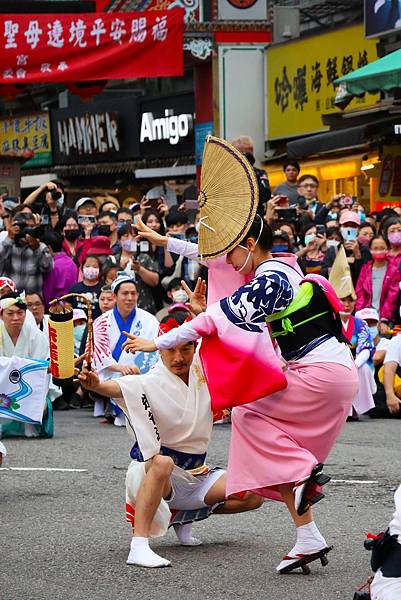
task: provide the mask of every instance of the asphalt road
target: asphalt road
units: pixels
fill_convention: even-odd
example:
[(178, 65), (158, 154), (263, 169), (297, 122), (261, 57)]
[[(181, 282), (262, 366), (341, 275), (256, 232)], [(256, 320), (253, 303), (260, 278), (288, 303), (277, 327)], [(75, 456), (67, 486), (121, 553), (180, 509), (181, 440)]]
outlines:
[[(325, 470), (337, 481), (326, 487), (327, 497), (316, 509), (316, 520), (328, 542), (336, 546), (329, 556), (329, 565), (324, 568), (314, 562), (311, 575), (293, 574), (286, 576), (275, 574), (275, 566), (294, 543), (294, 532), (284, 506), (267, 501), (261, 509), (252, 513), (230, 516), (216, 516), (195, 526), (196, 535), (205, 542), (198, 548), (185, 548), (178, 545), (173, 532), (153, 545), (160, 554), (173, 561), (173, 568), (150, 570), (129, 567), (125, 564), (130, 542), (130, 528), (124, 519), (124, 477), (128, 462), (129, 440), (124, 429), (98, 424), (87, 409), (56, 413), (56, 434), (53, 440), (6, 440), (9, 454), (0, 473), (0, 600), (173, 600), (177, 599), (318, 600), (352, 599), (355, 588), (369, 575), (369, 553), (362, 548), (365, 531), (378, 531), (386, 527), (393, 509), (393, 494), (401, 478), (400, 459), (400, 421), (367, 421), (347, 424), (341, 438), (329, 459)], [(230, 426), (215, 426), (209, 464), (225, 465), (230, 432)], [(84, 469), (82, 472), (4, 470), (5, 467)], [(372, 479), (372, 484), (352, 483)]]

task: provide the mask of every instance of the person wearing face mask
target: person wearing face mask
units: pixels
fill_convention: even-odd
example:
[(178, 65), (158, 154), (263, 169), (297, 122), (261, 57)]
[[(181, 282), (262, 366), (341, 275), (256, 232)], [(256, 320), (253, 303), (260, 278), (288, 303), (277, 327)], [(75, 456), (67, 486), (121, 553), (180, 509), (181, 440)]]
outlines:
[(356, 310), (372, 307), (379, 312), (380, 319), (379, 330), (382, 336), (388, 333), (389, 328), (397, 317), (399, 286), (401, 279), (401, 272), (394, 264), (388, 261), (389, 243), (383, 236), (375, 236), (370, 240), (369, 247), (372, 258), (372, 260), (363, 265), (359, 276), (356, 288), (357, 301), (356, 302)]
[[(358, 214), (350, 210), (346, 210), (341, 213), (339, 222), (340, 226), (339, 231), (341, 235), (342, 241), (349, 266), (354, 287), (357, 282), (362, 266), (368, 262), (371, 258), (369, 247), (363, 244), (358, 241), (358, 229), (360, 225), (360, 220)], [(332, 248), (328, 248), (324, 263), (324, 268), (330, 271), (336, 257), (336, 251)]]
[(381, 232), (388, 240), (390, 246), (387, 259), (389, 263), (394, 264), (398, 268), (400, 268), (401, 260), (401, 218), (396, 216), (387, 218), (382, 224)]
[[(145, 242), (141, 244), (134, 239), (131, 225), (124, 225), (118, 229), (118, 236), (121, 252), (111, 258), (120, 265), (122, 270), (135, 272), (136, 277), (138, 296), (138, 306), (143, 309), (153, 314), (157, 313), (152, 290), (159, 284), (159, 268), (157, 262), (151, 258), (149, 251), (149, 243)], [(105, 267), (106, 269), (110, 261), (107, 261)]]
[(116, 254), (121, 250), (120, 244), (118, 240), (117, 229), (117, 214), (112, 212), (102, 212), (99, 214), (97, 227), (96, 228), (96, 235), (108, 237), (112, 251)]
[[(232, 295), (210, 306), (193, 320), (153, 340), (130, 338), (124, 345), (126, 350), (151, 352), (157, 349), (167, 349), (202, 337), (217, 345), (218, 319), (222, 318), (235, 329), (237, 344), (231, 354), (229, 345), (222, 340), (220, 363), (215, 366), (209, 363), (209, 369), (205, 374), (208, 382), (224, 369), (225, 352), (231, 362), (230, 377), (246, 377), (247, 386), (241, 388), (242, 394), (248, 393), (258, 382), (273, 385), (279, 374), (273, 374), (274, 360), (269, 354), (273, 347), (266, 336), (266, 319), (280, 348), (288, 387), (258, 393), (245, 404), (235, 406), (232, 412), (232, 433), (228, 467), (226, 496), (248, 490), (273, 500), (285, 502), (297, 529), (296, 545), (278, 564), (277, 571), (286, 573), (323, 558), (323, 564), (330, 549), (312, 518), (311, 505), (324, 497), (315, 488), (328, 482), (329, 478), (321, 473), (322, 465), (342, 429), (358, 385), (356, 369), (348, 349), (342, 341), (340, 324), (337, 316), (340, 305), (328, 283), (316, 276), (305, 282), (294, 255), (274, 257), (272, 253), (273, 237), (271, 228), (259, 217), (247, 225), (242, 240), (239, 234), (243, 225), (230, 223), (232, 239), (241, 239), (228, 252), (226, 260), (238, 272), (249, 275), (254, 271), (255, 277)], [(260, 337), (264, 344), (264, 355), (270, 367), (264, 366), (259, 353), (257, 373), (252, 374), (252, 361), (248, 361), (246, 372), (235, 368), (235, 354), (243, 348), (241, 334)], [(221, 239), (214, 252), (223, 254), (231, 239)], [(223, 393), (235, 395), (237, 388), (232, 380)]]
[(273, 237), (273, 247), (272, 249), (274, 254), (281, 253), (288, 253), (288, 252), (292, 253), (292, 247), (290, 243), (289, 237), (287, 233), (280, 229), (274, 232)]
[(325, 235), (317, 233), (316, 225), (307, 224), (303, 229), (304, 247), (297, 253), (298, 261), (303, 273), (307, 274), (312, 273), (320, 274), (325, 256), (322, 248), (323, 248), (326, 241)]
[[(101, 313), (98, 301), (102, 286), (101, 277), (101, 264), (97, 255), (88, 255), (84, 260), (81, 267), (82, 276), (82, 280), (71, 287), (69, 292), (84, 295), (88, 298), (91, 304), (93, 319), (96, 319)], [(73, 308), (78, 308), (84, 310), (87, 315), (87, 304), (79, 298), (73, 297), (70, 301)]]
[(182, 288), (181, 281), (177, 276), (168, 283), (167, 290), (166, 294), (171, 304), (167, 307), (163, 307), (161, 310), (156, 313), (156, 318), (160, 321), (165, 317), (172, 312), (184, 310), (190, 312), (189, 306), (187, 304), (189, 300), (187, 292)]
[[(166, 247), (161, 247), (149, 242), (149, 255), (159, 266), (160, 279), (158, 285), (152, 288), (152, 293), (156, 309), (158, 311), (162, 310), (165, 304), (168, 300), (165, 289), (161, 283), (164, 277), (169, 277), (173, 275), (175, 267), (175, 263), (172, 256)], [(165, 235), (165, 228), (164, 223), (158, 211), (150, 210), (146, 210), (142, 218), (143, 222), (152, 230), (163, 236)]]
[(369, 246), (369, 244), (372, 239), (376, 235), (376, 231), (374, 227), (369, 223), (365, 223), (361, 222), (361, 224), (359, 228), (357, 239), (360, 245), (365, 246)]

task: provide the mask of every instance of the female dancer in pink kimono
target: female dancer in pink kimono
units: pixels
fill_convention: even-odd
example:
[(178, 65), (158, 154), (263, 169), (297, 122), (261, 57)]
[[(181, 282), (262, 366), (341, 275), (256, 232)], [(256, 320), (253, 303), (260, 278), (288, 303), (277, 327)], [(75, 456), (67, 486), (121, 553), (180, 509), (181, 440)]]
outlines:
[[(231, 296), (210, 307), (192, 321), (151, 341), (130, 337), (125, 344), (126, 351), (150, 351), (167, 348), (216, 333), (218, 318), (228, 320), (237, 331), (238, 345), (236, 352), (240, 352), (241, 331), (252, 332), (256, 335), (266, 333), (266, 320), (281, 351), (281, 359), (288, 383), (287, 388), (232, 409), (232, 433), (228, 465), (227, 495), (250, 490), (269, 499), (285, 502), (296, 527), (296, 543), (276, 568), (278, 572), (287, 573), (299, 567), (309, 571), (307, 564), (317, 559), (326, 564), (329, 547), (313, 520), (311, 506), (323, 497), (320, 487), (330, 480), (322, 471), (323, 465), (342, 429), (358, 386), (358, 377), (352, 356), (342, 338), (340, 321), (326, 295), (328, 289), (313, 283), (302, 283), (303, 276), (292, 254), (272, 254), (272, 232), (269, 226), (258, 216), (242, 241), (227, 256), (227, 262), (244, 275), (255, 271), (255, 278), (241, 287)], [(263, 377), (264, 373), (239, 372), (233, 368), (232, 379), (243, 380), (252, 388), (253, 377)], [(225, 394), (236, 394), (236, 385), (225, 388)], [(215, 364), (215, 375), (224, 370), (221, 365)], [(208, 384), (214, 377), (210, 371), (207, 375)]]

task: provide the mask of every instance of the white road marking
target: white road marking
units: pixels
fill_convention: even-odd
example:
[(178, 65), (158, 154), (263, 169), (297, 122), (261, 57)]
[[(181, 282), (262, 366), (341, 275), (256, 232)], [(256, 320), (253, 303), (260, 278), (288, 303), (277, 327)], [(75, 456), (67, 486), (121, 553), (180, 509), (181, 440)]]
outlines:
[(38, 468), (32, 467), (0, 467), (0, 471), (34, 471), (57, 472), (87, 472), (87, 469), (62, 468), (42, 468), (36, 467)]
[(373, 480), (353, 480), (337, 479), (333, 479), (329, 482), (332, 483), (336, 483), (355, 484), (379, 484), (379, 481)]

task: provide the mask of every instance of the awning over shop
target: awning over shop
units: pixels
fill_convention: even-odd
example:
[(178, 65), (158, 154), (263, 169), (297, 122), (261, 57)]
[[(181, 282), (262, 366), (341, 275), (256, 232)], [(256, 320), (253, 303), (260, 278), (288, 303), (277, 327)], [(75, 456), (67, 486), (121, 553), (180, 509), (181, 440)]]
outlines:
[(374, 145), (394, 136), (394, 124), (400, 123), (400, 118), (397, 114), (383, 119), (379, 119), (369, 123), (322, 133), (310, 136), (287, 143), (287, 157), (292, 158), (300, 159), (314, 156), (319, 156), (331, 153), (339, 154), (368, 149)]
[(362, 148), (366, 143), (365, 131), (366, 127), (362, 125), (341, 130), (333, 131), (310, 136), (287, 143), (287, 154), (288, 158), (305, 158), (309, 156), (318, 155), (334, 151), (346, 150), (353, 150)]
[(361, 95), (367, 92), (372, 93), (387, 91), (401, 87), (401, 48), (365, 66), (337, 79), (334, 83), (337, 87), (337, 91), (335, 103), (339, 105), (345, 105), (352, 97)]

